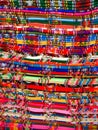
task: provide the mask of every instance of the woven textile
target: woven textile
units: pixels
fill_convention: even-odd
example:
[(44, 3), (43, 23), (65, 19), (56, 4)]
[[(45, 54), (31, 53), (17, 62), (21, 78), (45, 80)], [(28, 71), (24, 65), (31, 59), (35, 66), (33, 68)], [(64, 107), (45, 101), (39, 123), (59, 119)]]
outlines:
[(98, 0), (30, 0), (0, 0), (0, 130), (42, 130), (98, 130)]

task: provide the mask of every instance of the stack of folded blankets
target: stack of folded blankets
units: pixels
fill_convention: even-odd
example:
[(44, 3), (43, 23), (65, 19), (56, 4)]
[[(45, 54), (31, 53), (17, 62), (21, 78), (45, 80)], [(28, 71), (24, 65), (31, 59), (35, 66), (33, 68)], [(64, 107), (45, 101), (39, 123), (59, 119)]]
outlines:
[(98, 130), (98, 0), (0, 0), (0, 130)]

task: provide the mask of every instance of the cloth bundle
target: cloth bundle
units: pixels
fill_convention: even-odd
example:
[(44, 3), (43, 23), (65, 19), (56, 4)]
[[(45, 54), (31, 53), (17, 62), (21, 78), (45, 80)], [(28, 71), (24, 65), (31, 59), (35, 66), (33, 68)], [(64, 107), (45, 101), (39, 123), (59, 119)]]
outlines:
[(98, 130), (98, 1), (96, 0), (76, 0), (17, 0), (1, 0), (0, 3), (0, 128), (10, 130), (78, 130)]

